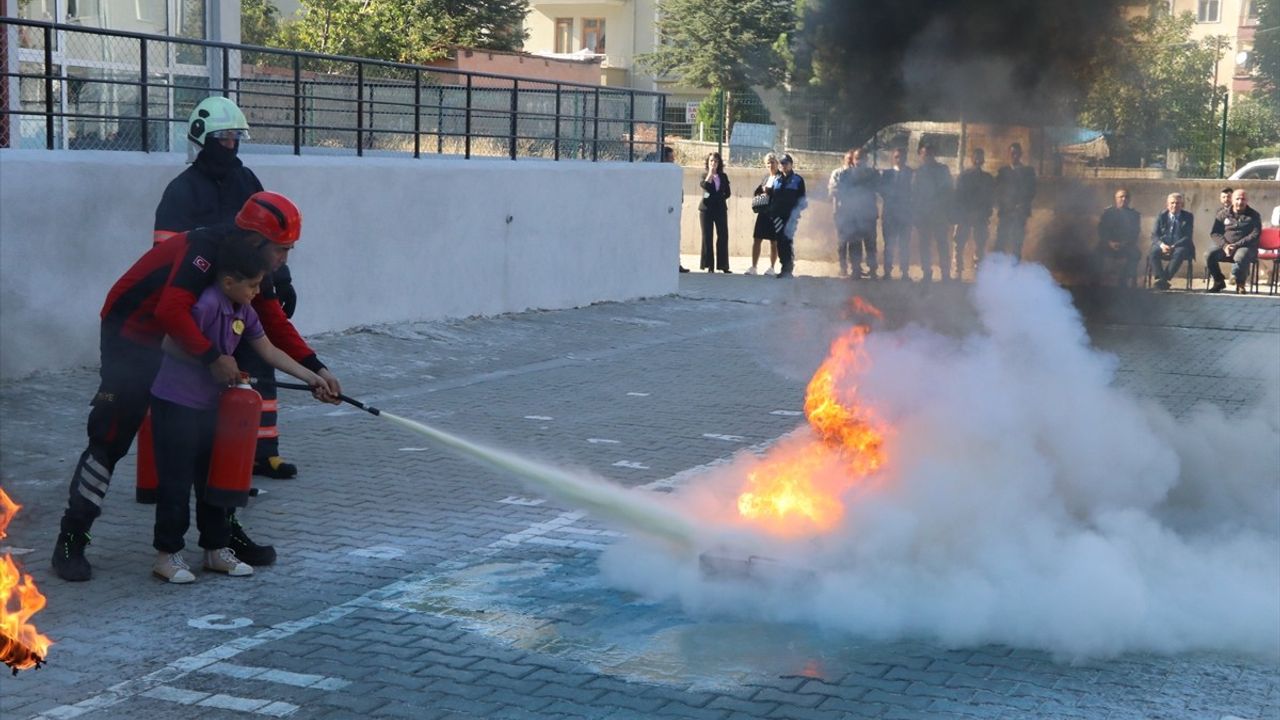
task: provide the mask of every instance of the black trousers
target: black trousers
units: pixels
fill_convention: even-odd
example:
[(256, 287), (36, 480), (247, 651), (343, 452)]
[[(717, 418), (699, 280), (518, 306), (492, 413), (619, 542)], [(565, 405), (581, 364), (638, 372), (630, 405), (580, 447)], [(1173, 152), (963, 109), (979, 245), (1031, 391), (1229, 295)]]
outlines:
[(160, 552), (176, 553), (184, 549), (184, 537), (190, 525), (190, 501), (193, 488), (196, 496), (196, 520), (199, 531), (198, 545), (206, 550), (227, 547), (230, 541), (231, 527), (227, 510), (204, 501), (217, 415), (216, 409), (196, 409), (183, 406), (153, 396), (151, 402), (158, 483), (153, 547)]
[(957, 277), (963, 277), (964, 268), (966, 261), (966, 247), (971, 237), (974, 243), (974, 258), (973, 267), (975, 271), (984, 258), (988, 239), (988, 216), (964, 218), (955, 228), (954, 242), (955, 250), (955, 269)]
[(150, 388), (160, 365), (161, 353), (160, 348), (142, 345), (121, 337), (117, 328), (104, 325), (100, 331), (100, 384), (92, 402), (87, 425), (88, 445), (77, 462), (70, 482), (68, 501), (61, 523), (63, 531), (87, 533), (100, 513), (116, 465), (128, 452), (150, 404)]
[(1013, 214), (1005, 214), (998, 218), (996, 243), (994, 248), (999, 252), (1003, 252), (1014, 256), (1016, 260), (1021, 260), (1027, 221), (1027, 217)]
[(925, 280), (930, 280), (933, 276), (933, 261), (932, 256), (936, 250), (940, 278), (945, 279), (951, 277), (951, 261), (950, 242), (945, 221), (931, 219), (919, 222), (917, 226), (919, 243), (919, 249), (922, 269)]
[(888, 277), (894, 263), (895, 255), (901, 277), (905, 278), (909, 277), (911, 226), (907, 219), (889, 215), (882, 217), (882, 231), (884, 238), (884, 277)]
[(838, 244), (837, 248), (840, 267), (843, 273), (847, 268), (854, 276), (862, 276), (861, 264), (865, 255), (870, 276), (874, 276), (878, 269), (875, 224), (874, 217), (869, 223), (853, 223), (837, 229)]
[[(728, 249), (729, 245), (727, 219), (727, 208), (719, 209), (705, 209), (699, 211), (699, 219), (702, 237), (701, 262), (700, 269), (710, 269), (729, 270)], [(716, 241), (713, 248), (712, 239), (712, 232), (714, 226)]]

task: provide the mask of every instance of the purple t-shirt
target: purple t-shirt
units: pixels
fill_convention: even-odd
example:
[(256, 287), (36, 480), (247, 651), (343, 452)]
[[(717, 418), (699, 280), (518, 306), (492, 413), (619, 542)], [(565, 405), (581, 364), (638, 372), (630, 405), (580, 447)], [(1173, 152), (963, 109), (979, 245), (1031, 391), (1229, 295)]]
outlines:
[[(205, 288), (192, 309), (193, 318), (203, 334), (220, 353), (229, 355), (234, 352), (242, 338), (255, 339), (263, 336), (264, 332), (257, 314), (249, 304), (235, 306), (216, 284)], [(207, 367), (198, 363), (181, 360), (165, 354), (151, 389), (154, 396), (182, 406), (198, 409), (215, 409), (223, 387), (215, 382)]]

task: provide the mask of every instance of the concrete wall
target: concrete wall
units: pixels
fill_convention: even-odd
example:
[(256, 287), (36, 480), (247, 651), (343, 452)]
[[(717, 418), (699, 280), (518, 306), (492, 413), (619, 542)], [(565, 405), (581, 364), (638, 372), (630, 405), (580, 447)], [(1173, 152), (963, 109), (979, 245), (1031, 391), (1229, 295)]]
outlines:
[[(1027, 257), (1035, 259), (1059, 258), (1084, 253), (1096, 243), (1096, 222), (1102, 210), (1109, 205), (1116, 189), (1122, 186), (1130, 190), (1131, 206), (1142, 214), (1144, 239), (1149, 234), (1157, 214), (1164, 209), (1166, 196), (1173, 191), (1184, 193), (1187, 209), (1196, 214), (1196, 245), (1201, 258), (1210, 247), (1208, 235), (1218, 203), (1219, 190), (1226, 185), (1247, 189), (1251, 205), (1261, 213), (1265, 223), (1269, 223), (1273, 208), (1280, 204), (1280, 182), (1264, 181), (1185, 180), (1041, 178), (1024, 249)], [(835, 236), (831, 206), (826, 190), (829, 172), (809, 172), (801, 165), (796, 169), (805, 179), (810, 205), (798, 227), (796, 241), (797, 258), (836, 261)], [(764, 177), (765, 170), (729, 168), (732, 193), (729, 203), (730, 256), (750, 257), (755, 214), (750, 209), (751, 193)], [(698, 184), (704, 176), (702, 168), (684, 168), (684, 198), (681, 228), (681, 252), (699, 254), (701, 242), (697, 208), (703, 194)], [(990, 232), (994, 242), (994, 220)], [(763, 253), (767, 266), (767, 248)]]
[[(249, 155), (245, 158), (267, 187), (293, 197), (304, 214), (304, 233), (290, 261), (300, 298), (296, 324), (304, 334), (388, 322), (495, 314), (535, 308), (561, 308), (675, 291), (679, 218), (678, 168), (671, 165), (496, 160), (340, 158)], [(37, 370), (97, 364), (97, 315), (110, 285), (149, 247), (155, 206), (167, 182), (183, 168), (181, 155), (3, 150), (0, 163), (0, 378), (17, 378)]]

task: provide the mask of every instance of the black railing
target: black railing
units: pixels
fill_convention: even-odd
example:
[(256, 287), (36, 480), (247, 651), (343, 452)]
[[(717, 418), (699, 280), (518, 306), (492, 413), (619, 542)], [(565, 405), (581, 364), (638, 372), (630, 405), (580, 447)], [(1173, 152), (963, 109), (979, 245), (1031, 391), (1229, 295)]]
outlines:
[(662, 93), (259, 47), (0, 17), (0, 147), (41, 147), (51, 149), (181, 150), (185, 145), (187, 118), (197, 102), (214, 93), (235, 99), (250, 123), (253, 146), (314, 154), (445, 155), (634, 161), (660, 159), (666, 133), (666, 98)]

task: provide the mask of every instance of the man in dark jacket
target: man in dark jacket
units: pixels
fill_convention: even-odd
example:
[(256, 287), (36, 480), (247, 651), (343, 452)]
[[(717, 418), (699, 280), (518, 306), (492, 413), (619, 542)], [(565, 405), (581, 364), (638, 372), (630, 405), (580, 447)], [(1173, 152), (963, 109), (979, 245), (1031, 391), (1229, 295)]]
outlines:
[(1032, 202), (1036, 193), (1036, 177), (1033, 169), (1022, 163), (1023, 150), (1020, 143), (1011, 143), (1009, 151), (1010, 164), (999, 169), (996, 179), (996, 190), (998, 215), (996, 250), (1013, 255), (1016, 260), (1021, 258), (1027, 222), (1032, 212)]
[(953, 188), (950, 170), (935, 159), (935, 147), (926, 142), (919, 145), (918, 156), (921, 162), (915, 171), (912, 186), (912, 195), (915, 213), (914, 218), (917, 229), (922, 270), (925, 283), (932, 281), (933, 273), (932, 253), (936, 250), (941, 279), (950, 280), (951, 264), (948, 230), (948, 220), (952, 215)]
[[(232, 224), (236, 214), (250, 196), (263, 190), (262, 183), (237, 155), (240, 141), (249, 137), (247, 120), (235, 102), (220, 96), (212, 96), (199, 103), (190, 115), (188, 131), (189, 150), (198, 150), (192, 165), (168, 184), (156, 211), (153, 241), (158, 244), (173, 235), (198, 228)], [(284, 479), (296, 477), (297, 467), (280, 458), (277, 421), (278, 403), (274, 369), (259, 357), (247, 343), (241, 343), (235, 356), (242, 369), (260, 380), (256, 388), (264, 400), (254, 470), (255, 474)], [(283, 265), (273, 273), (273, 284), (285, 315), (292, 318), (297, 299), (288, 265)]]
[(971, 237), (974, 244), (974, 261), (973, 266), (975, 273), (985, 254), (990, 219), (994, 205), (995, 181), (993, 176), (982, 169), (985, 163), (985, 151), (979, 147), (972, 151), (972, 165), (957, 177), (955, 194), (956, 224), (954, 239), (955, 257), (955, 272), (958, 279), (963, 279), (967, 243)]
[(1211, 237), (1217, 246), (1207, 257), (1208, 269), (1213, 278), (1213, 284), (1208, 291), (1213, 293), (1220, 292), (1226, 285), (1219, 263), (1229, 261), (1233, 262), (1232, 274), (1235, 280), (1237, 294), (1246, 292), (1250, 264), (1256, 261), (1262, 226), (1261, 215), (1248, 205), (1247, 191), (1237, 188), (1232, 194), (1230, 207), (1219, 211), (1211, 231)]
[[(1184, 199), (1182, 193), (1172, 193), (1167, 198), (1167, 209), (1157, 217), (1152, 234), (1152, 243), (1149, 256), (1158, 289), (1170, 289), (1169, 279), (1175, 276), (1182, 263), (1193, 259), (1195, 251), (1193, 239), (1194, 215), (1183, 209)], [(1165, 266), (1167, 260), (1169, 265)]]
[(1099, 243), (1096, 251), (1102, 277), (1114, 277), (1118, 286), (1132, 286), (1140, 253), (1138, 245), (1141, 218), (1139, 213), (1130, 207), (1130, 198), (1127, 189), (1121, 188), (1115, 192), (1113, 205), (1102, 212), (1097, 228)]
[(892, 152), (892, 167), (881, 172), (880, 193), (883, 203), (881, 222), (884, 241), (884, 253), (883, 278), (888, 279), (897, 254), (900, 279), (909, 280), (912, 197), (911, 193), (913, 170), (906, 163), (906, 149), (896, 147)]
[(790, 154), (784, 154), (779, 158), (782, 174), (773, 193), (773, 199), (769, 210), (775, 226), (781, 268), (776, 278), (793, 278), (794, 268), (794, 238), (800, 217), (807, 204), (805, 181), (794, 169), (794, 160)]

